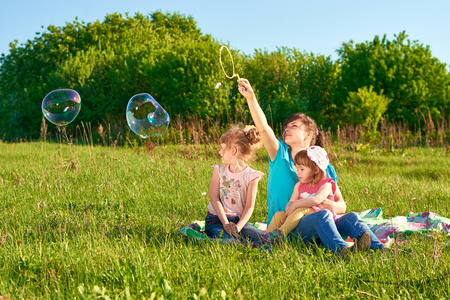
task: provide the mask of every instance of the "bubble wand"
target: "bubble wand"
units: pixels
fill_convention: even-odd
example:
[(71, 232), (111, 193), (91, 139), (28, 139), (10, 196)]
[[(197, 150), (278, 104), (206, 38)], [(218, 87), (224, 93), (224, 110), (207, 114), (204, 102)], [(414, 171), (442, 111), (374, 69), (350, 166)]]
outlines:
[[(220, 64), (225, 75), (228, 79), (232, 79), (235, 77), (237, 77), (238, 81), (242, 81), (237, 73), (235, 73), (235, 68), (233, 59), (232, 55), (230, 51), (227, 47), (223, 45), (220, 49), (219, 52), (219, 58)], [(225, 48), (228, 53), (231, 60), (232, 70), (232, 74), (230, 77), (227, 73), (224, 66), (222, 59), (222, 50)]]

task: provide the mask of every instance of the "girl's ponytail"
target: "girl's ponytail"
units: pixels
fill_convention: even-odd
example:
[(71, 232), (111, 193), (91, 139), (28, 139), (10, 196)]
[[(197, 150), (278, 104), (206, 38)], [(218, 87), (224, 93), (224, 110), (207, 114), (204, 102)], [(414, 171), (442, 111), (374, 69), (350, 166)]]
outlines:
[(245, 134), (251, 145), (254, 145), (260, 143), (261, 139), (261, 136), (260, 136), (258, 131), (257, 131), (256, 127), (252, 127), (247, 130), (244, 129)]
[(255, 126), (247, 125), (244, 129), (244, 133), (246, 137), (249, 142), (251, 148), (251, 152), (252, 151), (258, 150), (262, 145), (262, 142), (261, 137), (256, 127)]

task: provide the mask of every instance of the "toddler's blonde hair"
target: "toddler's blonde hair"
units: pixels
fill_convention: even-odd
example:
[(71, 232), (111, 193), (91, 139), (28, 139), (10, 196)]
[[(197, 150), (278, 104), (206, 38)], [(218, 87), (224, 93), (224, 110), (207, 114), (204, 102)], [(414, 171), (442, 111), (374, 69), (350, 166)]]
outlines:
[(226, 144), (225, 149), (229, 149), (230, 147), (235, 146), (245, 161), (253, 159), (252, 153), (253, 155), (254, 150), (258, 149), (261, 143), (261, 138), (255, 126), (247, 126), (244, 128), (238, 125), (234, 125), (226, 132), (220, 137), (219, 142), (221, 144)]

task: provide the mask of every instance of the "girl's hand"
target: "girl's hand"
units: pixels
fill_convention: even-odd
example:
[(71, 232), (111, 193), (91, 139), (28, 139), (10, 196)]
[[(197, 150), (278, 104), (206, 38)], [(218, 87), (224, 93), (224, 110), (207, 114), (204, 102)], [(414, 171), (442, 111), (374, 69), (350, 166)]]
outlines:
[(297, 207), (293, 204), (294, 203), (289, 201), (287, 205), (286, 204), (285, 213), (285, 219), (293, 212), (294, 212)]
[(239, 92), (247, 99), (251, 98), (255, 96), (254, 92), (248, 80), (243, 78), (241, 78), (240, 82), (239, 80), (237, 81), (239, 86), (238, 87)]
[(233, 236), (237, 238), (240, 238), (240, 234), (239, 233), (241, 229), (237, 224), (231, 223), (229, 224), (231, 224)]
[(292, 203), (293, 202), (289, 201), (286, 206), (285, 208), (285, 212), (287, 212), (292, 205)]
[(232, 227), (231, 223), (228, 223), (223, 225), (224, 229), (228, 234), (232, 236)]
[(239, 237), (239, 234), (237, 230), (236, 229), (236, 224), (232, 223), (227, 223), (229, 224), (224, 224), (224, 228), (225, 230), (230, 236)]

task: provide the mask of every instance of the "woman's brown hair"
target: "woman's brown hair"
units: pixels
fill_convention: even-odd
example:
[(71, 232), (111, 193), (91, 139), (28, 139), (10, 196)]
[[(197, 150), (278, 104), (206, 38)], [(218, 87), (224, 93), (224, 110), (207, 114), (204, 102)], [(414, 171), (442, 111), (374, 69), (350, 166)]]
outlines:
[(283, 129), (286, 128), (287, 124), (288, 124), (294, 121), (298, 121), (302, 123), (305, 127), (305, 131), (306, 131), (312, 134), (311, 144), (308, 146), (313, 146), (315, 145), (324, 148), (324, 138), (323, 133), (318, 130), (318, 127), (315, 121), (310, 117), (302, 113), (296, 113), (291, 115), (285, 120), (285, 121), (283, 125)]

